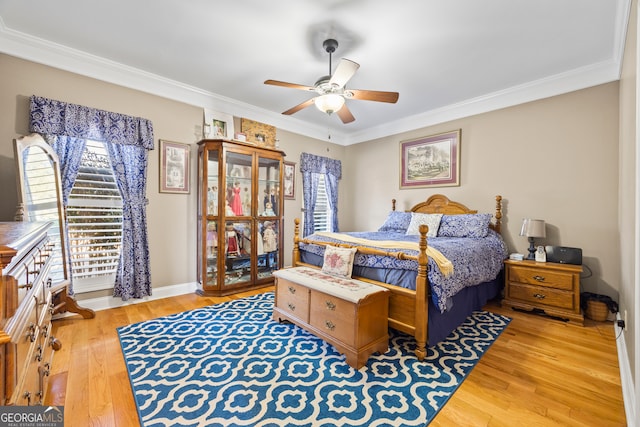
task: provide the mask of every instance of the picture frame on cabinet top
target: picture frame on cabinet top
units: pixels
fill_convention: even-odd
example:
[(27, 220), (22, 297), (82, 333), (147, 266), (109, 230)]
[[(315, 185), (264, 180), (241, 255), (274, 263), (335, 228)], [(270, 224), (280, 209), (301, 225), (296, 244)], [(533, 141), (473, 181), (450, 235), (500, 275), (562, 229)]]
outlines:
[(205, 129), (209, 128), (209, 133), (204, 137), (212, 139), (234, 139), (235, 135), (234, 119), (232, 115), (205, 108), (204, 117), (205, 115)]

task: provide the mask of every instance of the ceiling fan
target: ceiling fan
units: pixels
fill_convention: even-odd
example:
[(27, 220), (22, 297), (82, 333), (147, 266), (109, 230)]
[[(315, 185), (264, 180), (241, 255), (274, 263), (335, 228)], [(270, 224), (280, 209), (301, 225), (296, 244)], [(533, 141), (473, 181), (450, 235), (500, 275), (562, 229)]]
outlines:
[(350, 89), (346, 89), (345, 85), (354, 75), (360, 65), (343, 57), (331, 76), (332, 64), (332, 55), (338, 46), (338, 42), (334, 39), (328, 39), (323, 42), (323, 47), (329, 55), (329, 75), (321, 77), (313, 86), (308, 86), (274, 80), (266, 80), (264, 84), (286, 87), (315, 92), (316, 96), (293, 107), (283, 112), (284, 115), (290, 115), (314, 104), (321, 111), (330, 115), (335, 112), (345, 124), (356, 120), (345, 103), (345, 99), (367, 100), (371, 101), (393, 103), (397, 102), (399, 96), (398, 92), (390, 92)]

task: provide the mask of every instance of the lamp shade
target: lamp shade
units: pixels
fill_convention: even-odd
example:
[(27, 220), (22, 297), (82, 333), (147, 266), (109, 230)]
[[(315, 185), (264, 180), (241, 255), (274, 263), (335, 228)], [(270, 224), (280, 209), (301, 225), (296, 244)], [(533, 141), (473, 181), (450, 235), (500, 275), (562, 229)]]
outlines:
[(343, 96), (336, 94), (325, 94), (315, 98), (314, 102), (317, 108), (321, 111), (325, 113), (330, 114), (337, 111), (341, 109), (345, 102), (345, 100)]
[(546, 237), (545, 221), (538, 219), (524, 219), (522, 225), (520, 236), (532, 237), (537, 238), (542, 238)]

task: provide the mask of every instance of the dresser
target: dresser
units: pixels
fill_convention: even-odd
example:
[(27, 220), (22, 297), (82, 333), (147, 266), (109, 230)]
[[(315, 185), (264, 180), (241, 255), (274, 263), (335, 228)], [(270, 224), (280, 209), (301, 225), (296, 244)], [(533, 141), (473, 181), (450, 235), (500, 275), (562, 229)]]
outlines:
[(0, 330), (0, 389), (2, 405), (37, 405), (43, 403), (49, 373), (54, 351), (59, 349), (61, 345), (51, 334), (51, 317), (53, 309), (51, 291), (51, 282), (49, 275), (53, 245), (50, 241), (47, 232), (51, 224), (47, 222), (0, 222)]
[(527, 260), (505, 260), (505, 297), (502, 304), (518, 309), (539, 312), (583, 326), (584, 320), (580, 304), (580, 275), (582, 271), (582, 266), (576, 265), (553, 263), (548, 262), (544, 263)]

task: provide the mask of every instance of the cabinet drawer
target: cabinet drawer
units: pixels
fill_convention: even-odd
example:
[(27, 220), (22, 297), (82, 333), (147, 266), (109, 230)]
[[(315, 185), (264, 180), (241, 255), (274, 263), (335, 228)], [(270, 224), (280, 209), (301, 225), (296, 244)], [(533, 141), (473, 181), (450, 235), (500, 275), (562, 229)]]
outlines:
[(541, 286), (535, 286), (517, 283), (510, 283), (507, 298), (530, 303), (536, 305), (543, 305), (575, 311), (577, 308), (574, 302), (574, 293)]
[(311, 290), (310, 317), (309, 321), (310, 325), (343, 342), (350, 345), (354, 345), (357, 316), (357, 312), (355, 304), (318, 291)]
[(292, 316), (294, 316), (307, 323), (309, 322), (309, 289), (298, 284), (280, 278), (276, 278), (277, 283), (276, 290), (276, 306), (285, 312)]
[(512, 282), (517, 282), (531, 285), (548, 287), (572, 291), (574, 285), (573, 274), (554, 271), (522, 267), (513, 267), (509, 269), (509, 275), (508, 280)]
[(14, 348), (15, 353), (16, 373), (16, 386), (8, 404), (24, 405), (33, 404), (37, 401), (38, 397), (36, 396), (39, 391), (39, 378), (38, 371), (40, 352), (38, 336), (40, 332), (38, 327), (35, 322), (29, 321), (23, 325), (16, 344)]

